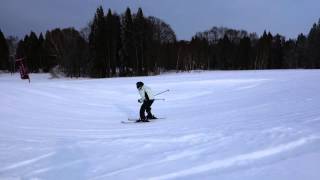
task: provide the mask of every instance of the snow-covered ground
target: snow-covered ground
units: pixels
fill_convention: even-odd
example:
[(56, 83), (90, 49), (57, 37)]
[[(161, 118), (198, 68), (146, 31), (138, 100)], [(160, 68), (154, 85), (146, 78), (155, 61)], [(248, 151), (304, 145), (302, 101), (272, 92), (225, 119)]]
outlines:
[[(168, 74), (150, 77), (99, 79), (49, 79), (49, 75), (31, 75), (31, 83), (19, 79), (19, 75), (0, 74), (0, 179), (17, 180), (23, 179), (42, 180), (77, 180), (88, 179), (92, 180), (143, 179), (185, 179), (248, 180), (320, 180), (320, 70), (279, 70), (277, 71), (224, 71), (193, 73)], [(166, 118), (147, 123), (121, 124), (120, 120), (125, 120), (129, 117), (138, 117), (139, 104), (137, 100), (139, 96), (135, 86), (136, 81), (143, 81), (156, 93), (170, 88), (170, 92), (157, 96), (167, 101), (156, 101), (153, 106), (153, 112), (157, 116)]]

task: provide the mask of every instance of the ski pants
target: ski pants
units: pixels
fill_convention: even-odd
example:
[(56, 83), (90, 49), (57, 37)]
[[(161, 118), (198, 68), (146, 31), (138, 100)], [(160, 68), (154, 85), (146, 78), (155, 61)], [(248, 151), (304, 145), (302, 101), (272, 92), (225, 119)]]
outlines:
[(140, 119), (144, 119), (146, 118), (145, 115), (145, 111), (147, 112), (148, 116), (152, 116), (151, 109), (151, 105), (153, 104), (154, 100), (146, 100), (146, 102), (145, 100), (141, 106), (140, 111)]

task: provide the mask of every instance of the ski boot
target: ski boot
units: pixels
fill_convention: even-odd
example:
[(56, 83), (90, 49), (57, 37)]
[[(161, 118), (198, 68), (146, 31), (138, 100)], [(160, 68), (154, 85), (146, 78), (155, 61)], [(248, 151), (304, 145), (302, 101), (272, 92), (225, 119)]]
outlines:
[(146, 118), (141, 118), (136, 121), (137, 122), (151, 122)]
[(149, 114), (148, 116), (147, 114), (147, 119), (158, 119), (158, 118), (151, 114)]

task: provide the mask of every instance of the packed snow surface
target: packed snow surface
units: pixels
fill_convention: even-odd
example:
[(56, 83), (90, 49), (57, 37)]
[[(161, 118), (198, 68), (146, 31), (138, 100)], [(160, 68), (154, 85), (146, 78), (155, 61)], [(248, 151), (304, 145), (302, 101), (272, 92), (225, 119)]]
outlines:
[[(31, 74), (31, 82), (19, 80), (19, 75), (0, 74), (0, 179), (17, 180), (78, 180), (87, 179), (91, 180), (144, 179), (163, 180), (161, 179), (202, 180), (319, 180), (320, 154), (320, 70), (272, 70), (270, 71), (223, 71), (180, 73), (172, 73), (149, 77), (98, 79), (73, 79), (67, 78), (53, 79), (47, 74)], [(139, 95), (135, 87), (136, 81), (142, 81), (156, 93), (170, 88), (170, 91), (156, 97), (167, 99), (155, 101), (152, 107), (154, 115), (165, 118), (146, 123), (138, 123), (122, 124), (121, 121), (137, 117), (140, 105), (137, 101)]]

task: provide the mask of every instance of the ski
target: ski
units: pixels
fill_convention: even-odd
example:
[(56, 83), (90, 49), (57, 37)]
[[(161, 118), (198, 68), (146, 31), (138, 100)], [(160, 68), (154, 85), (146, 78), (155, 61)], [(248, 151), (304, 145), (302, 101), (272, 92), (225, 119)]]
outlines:
[(126, 124), (135, 123), (137, 122), (131, 121), (121, 121), (121, 123)]
[(130, 120), (126, 121), (122, 121), (120, 122), (124, 124), (137, 123), (147, 123), (152, 121), (150, 121), (145, 122), (141, 121), (137, 122), (136, 120)]
[(150, 121), (146, 122), (140, 121), (138, 122), (136, 121), (140, 119), (134, 118), (128, 118), (127, 121), (122, 121), (120, 122), (124, 124), (133, 123), (146, 123), (154, 121), (158, 119), (166, 119), (164, 118), (150, 119), (148, 120)]
[[(134, 118), (128, 118), (128, 121), (136, 121), (140, 119)], [(161, 118), (152, 119), (148, 119), (149, 121), (153, 121), (159, 119), (166, 119), (163, 117), (159, 117)]]

